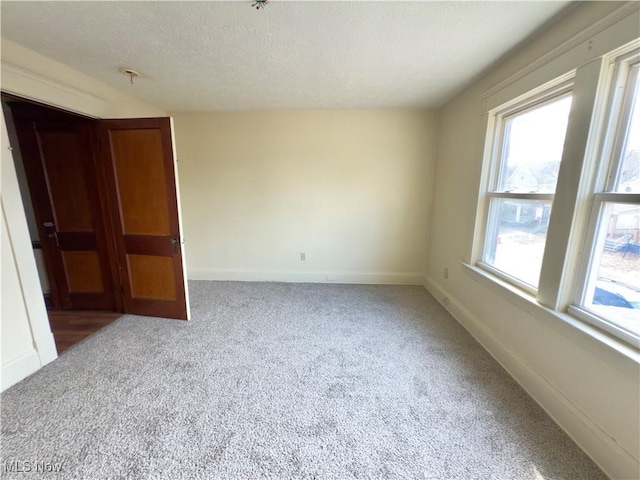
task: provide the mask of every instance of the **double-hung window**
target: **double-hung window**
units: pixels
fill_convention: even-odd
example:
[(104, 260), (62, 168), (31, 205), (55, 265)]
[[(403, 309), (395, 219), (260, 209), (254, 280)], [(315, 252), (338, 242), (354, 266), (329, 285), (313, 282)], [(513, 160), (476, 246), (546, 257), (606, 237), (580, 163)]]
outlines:
[(527, 291), (534, 292), (538, 285), (546, 239), (546, 234), (554, 197), (572, 100), (572, 82), (568, 80), (545, 88), (523, 98), (490, 112), (493, 123), (490, 153), (491, 165), (487, 190), (485, 196), (485, 232), (483, 248), (479, 265), (494, 274)]
[[(481, 193), (474, 259), (484, 271), (530, 294), (530, 299), (558, 314), (570, 314), (635, 346), (640, 346), (640, 48), (637, 40), (593, 62), (582, 65), (573, 72), (502, 105), (488, 111), (488, 133), (485, 154), (484, 188)], [(554, 199), (561, 202), (554, 207)]]
[(613, 87), (610, 92), (604, 134), (601, 141), (599, 169), (592, 201), (591, 215), (583, 257), (580, 279), (571, 312), (619, 337), (636, 344), (640, 336), (640, 53), (636, 50), (617, 58), (614, 64)]

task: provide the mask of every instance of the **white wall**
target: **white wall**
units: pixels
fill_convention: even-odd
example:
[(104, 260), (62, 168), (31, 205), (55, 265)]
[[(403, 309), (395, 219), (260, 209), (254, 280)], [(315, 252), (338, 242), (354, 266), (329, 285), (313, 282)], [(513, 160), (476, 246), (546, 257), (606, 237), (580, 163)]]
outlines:
[(1, 386), (3, 390), (30, 374), (45, 364), (56, 358), (57, 354), (47, 317), (22, 202), (19, 190), (17, 176), (9, 149), (9, 141), (3, 117), (0, 116), (1, 152), (0, 202), (2, 209), (2, 235), (0, 247), (2, 251), (1, 277), (2, 285), (2, 301), (0, 326), (2, 339), (0, 358), (2, 362)]
[(1, 333), (0, 356), (3, 368), (2, 377), (2, 387), (15, 383), (16, 379), (12, 377), (12, 373), (17, 370), (31, 373), (41, 367), (37, 352), (34, 348), (25, 303), (21, 301), (9, 301), (14, 298), (21, 298), (22, 292), (13, 250), (8, 234), (5, 215), (3, 209), (2, 216), (0, 247), (1, 245), (2, 277), (1, 294), (3, 299), (1, 307)]
[[(2, 365), (19, 358), (32, 352), (37, 357), (36, 353), (31, 344), (31, 336), (26, 309), (23, 302), (5, 301), (11, 298), (18, 298), (22, 296), (18, 273), (14, 258), (13, 249), (8, 234), (4, 209), (2, 213), (1, 236), (2, 264), (4, 265), (2, 283), (2, 296), (5, 300), (2, 304), (2, 329), (1, 350)], [(10, 322), (10, 318), (19, 318), (20, 322)]]
[[(563, 320), (533, 302), (529, 302), (464, 267), (461, 262), (470, 262), (481, 174), (487, 119), (485, 114), (490, 100), (505, 101), (585, 63), (637, 37), (639, 21), (637, 4), (624, 6), (624, 16), (608, 19), (607, 14), (620, 7), (620, 3), (586, 2), (549, 28), (537, 38), (499, 64), (445, 106), (440, 113), (437, 159), (427, 267), (427, 287), (484, 345), (608, 474), (615, 478), (638, 478), (640, 443), (640, 371), (637, 351), (569, 319)], [(554, 48), (586, 29), (595, 26), (604, 29), (598, 34), (596, 30), (550, 55)], [(445, 268), (449, 269), (448, 280), (443, 273)]]
[[(11, 153), (4, 118), (0, 116), (1, 123), (2, 147), (0, 151), (1, 171), (1, 186), (0, 195), (3, 216), (2, 229), (2, 255), (1, 276), (2, 286), (1, 351), (2, 370), (1, 389), (6, 389), (57, 357), (55, 345), (50, 329), (36, 267), (18, 182)], [(132, 117), (167, 116), (165, 111), (145, 103), (61, 64), (6, 40), (2, 40), (1, 86), (4, 91), (94, 117), (124, 118)]]
[[(173, 113), (178, 151), (189, 278), (324, 282), (328, 281), (378, 283), (423, 283), (435, 141), (435, 116), (428, 111), (394, 110), (368, 110), (364, 111), (295, 111), (228, 113)], [(306, 261), (300, 261), (300, 252), (306, 253)]]

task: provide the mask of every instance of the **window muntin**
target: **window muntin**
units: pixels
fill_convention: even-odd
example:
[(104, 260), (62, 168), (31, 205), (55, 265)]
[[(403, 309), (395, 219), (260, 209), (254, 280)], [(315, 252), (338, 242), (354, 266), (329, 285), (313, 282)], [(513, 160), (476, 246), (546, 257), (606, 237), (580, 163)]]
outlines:
[(487, 191), (488, 205), (484, 249), (480, 265), (493, 271), (514, 284), (529, 291), (534, 291), (538, 285), (546, 239), (546, 234), (562, 156), (572, 98), (570, 85), (562, 85), (503, 111), (498, 110), (495, 114), (497, 135), (494, 146), (494, 179)]

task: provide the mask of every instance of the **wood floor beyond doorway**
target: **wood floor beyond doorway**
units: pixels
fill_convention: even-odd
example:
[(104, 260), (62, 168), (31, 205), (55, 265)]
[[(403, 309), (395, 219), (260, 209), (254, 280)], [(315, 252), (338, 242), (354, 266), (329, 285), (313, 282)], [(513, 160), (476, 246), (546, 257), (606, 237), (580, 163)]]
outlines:
[(58, 354), (62, 353), (66, 349), (119, 318), (122, 314), (118, 312), (104, 311), (49, 311), (48, 315)]

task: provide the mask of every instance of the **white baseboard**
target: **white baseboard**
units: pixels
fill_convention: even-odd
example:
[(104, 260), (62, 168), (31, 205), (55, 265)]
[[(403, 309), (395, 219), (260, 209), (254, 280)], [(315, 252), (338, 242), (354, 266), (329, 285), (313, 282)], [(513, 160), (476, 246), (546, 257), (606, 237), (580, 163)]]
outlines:
[(1, 375), (1, 390), (4, 391), (41, 368), (41, 365), (38, 353), (35, 349), (31, 349), (31, 350), (10, 361), (6, 364), (2, 366)]
[(58, 354), (53, 335), (50, 331), (48, 333), (40, 337), (35, 340), (36, 347), (41, 365), (43, 366), (49, 363), (57, 358)]
[(568, 399), (560, 390), (541, 375), (522, 357), (499, 340), (489, 328), (474, 314), (467, 309), (431, 278), (427, 276), (425, 280), (425, 287), (454, 317), (507, 371), (553, 419), (594, 461), (608, 475), (614, 479), (637, 479), (640, 472), (640, 462), (593, 420)]
[(244, 281), (303, 283), (338, 283), (361, 284), (385, 284), (408, 285), (424, 285), (424, 274), (412, 272), (344, 272), (290, 271), (244, 270), (220, 269), (188, 269), (188, 279), (193, 280)]

